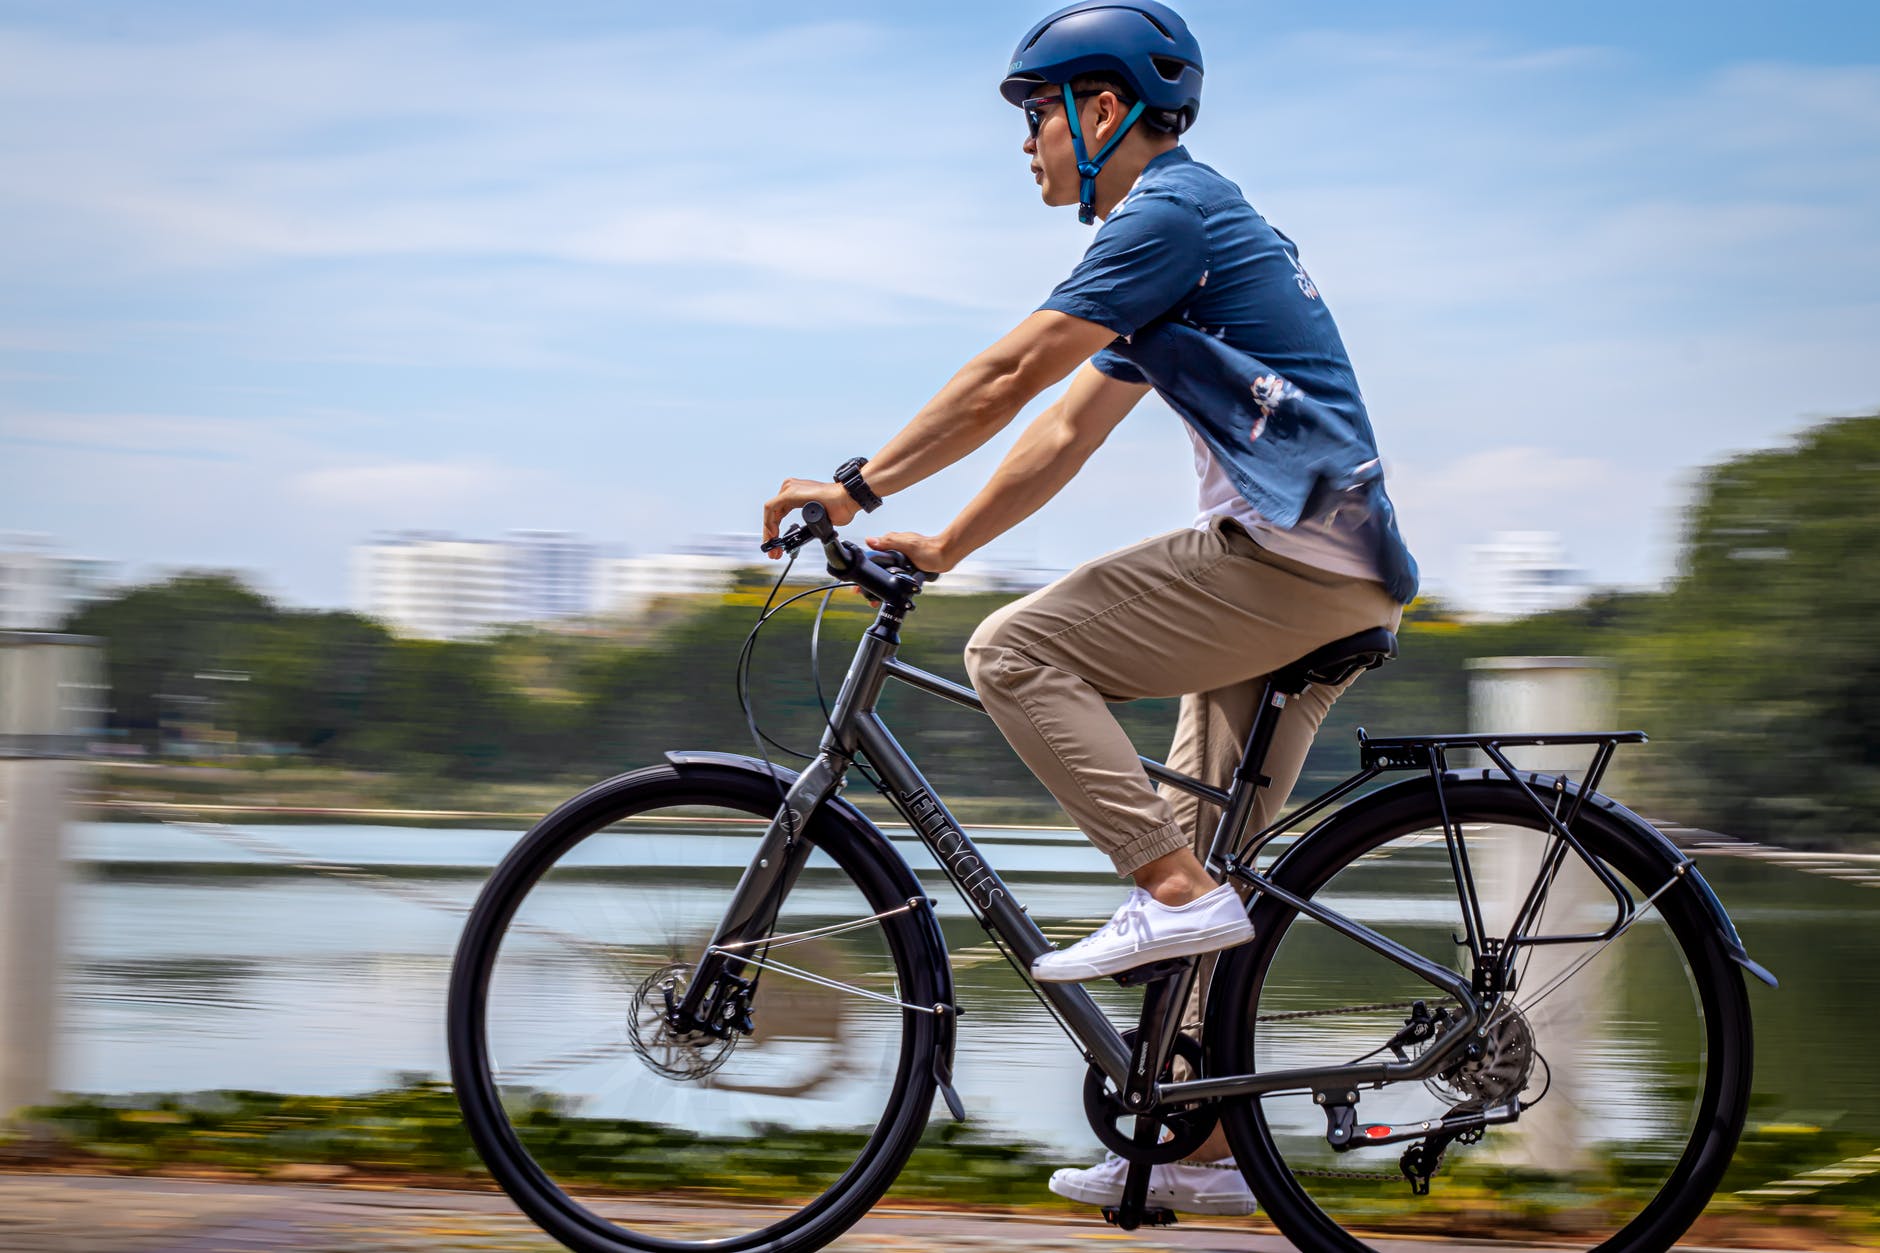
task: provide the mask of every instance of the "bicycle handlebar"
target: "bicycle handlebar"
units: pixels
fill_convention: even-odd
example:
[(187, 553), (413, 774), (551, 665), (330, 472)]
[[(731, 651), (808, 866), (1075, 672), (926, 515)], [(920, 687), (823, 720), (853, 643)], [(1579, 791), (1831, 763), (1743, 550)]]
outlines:
[(763, 545), (764, 552), (794, 552), (813, 541), (822, 542), (831, 576), (854, 584), (874, 598), (900, 598), (939, 578), (940, 574), (919, 569), (899, 550), (867, 551), (841, 538), (829, 518), (825, 507), (816, 501), (801, 507), (802, 523)]

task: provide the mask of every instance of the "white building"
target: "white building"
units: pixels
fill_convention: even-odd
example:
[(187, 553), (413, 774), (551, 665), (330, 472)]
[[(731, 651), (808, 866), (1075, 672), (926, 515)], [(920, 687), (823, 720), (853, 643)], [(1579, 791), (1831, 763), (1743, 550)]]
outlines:
[[(597, 559), (595, 581), (599, 612), (614, 617), (633, 617), (643, 612), (662, 596), (720, 594), (732, 587), (739, 571), (753, 568), (773, 582), (779, 567), (760, 551), (758, 536), (751, 534), (724, 534), (703, 538), (670, 553)], [(803, 549), (788, 580), (793, 584), (814, 583), (827, 577), (820, 549)]]
[(967, 560), (929, 586), (924, 594), (981, 594), (985, 593), (1024, 594), (1042, 587), (1060, 577), (1064, 571), (1041, 566), (1003, 566), (976, 560)]
[(58, 629), (73, 613), (104, 596), (113, 564), (93, 558), (74, 557), (57, 551), (48, 536), (0, 532), (0, 630), (50, 631)]
[(511, 531), (506, 542), (511, 552), (511, 593), (514, 611), (525, 621), (538, 622), (584, 616), (593, 610), (596, 549), (574, 534), (552, 531)]
[(508, 544), (411, 531), (378, 539), (353, 548), (354, 603), (364, 614), (379, 619), (399, 635), (448, 640), (471, 637), (520, 619), (512, 578), (514, 555)]
[(1570, 564), (1559, 534), (1539, 531), (1498, 532), (1489, 543), (1469, 546), (1464, 583), (1464, 608), (1474, 617), (1484, 620), (1504, 620), (1572, 607), (1584, 601), (1591, 589), (1582, 570)]
[(671, 554), (600, 558), (596, 564), (597, 595), (601, 613), (617, 617), (634, 617), (644, 611), (663, 596), (722, 593), (732, 585), (736, 570), (749, 562), (734, 564), (707, 554)]
[[(760, 552), (756, 535), (725, 534), (706, 538), (665, 554), (598, 559), (595, 580), (599, 612), (614, 617), (636, 617), (662, 596), (721, 594), (732, 587), (740, 570), (754, 570), (769, 586), (779, 568)], [(971, 560), (945, 575), (928, 589), (930, 594), (1021, 593), (1037, 589), (1063, 573), (1037, 566), (1007, 567)], [(789, 586), (817, 584), (828, 579), (825, 561), (819, 547), (801, 549), (788, 582)]]

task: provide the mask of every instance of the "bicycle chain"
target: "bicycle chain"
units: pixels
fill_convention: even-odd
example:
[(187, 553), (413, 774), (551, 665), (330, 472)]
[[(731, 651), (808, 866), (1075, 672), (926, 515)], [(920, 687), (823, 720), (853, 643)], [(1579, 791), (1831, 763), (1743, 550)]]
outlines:
[(1321, 1170), (1288, 1168), (1288, 1172), (1295, 1178), (1312, 1178), (1337, 1179), (1399, 1183), (1403, 1181), (1404, 1177), (1401, 1172), (1377, 1172)]
[(1255, 1022), (1271, 1022), (1412, 1008), (1419, 1002), (1412, 1000), (1399, 1002), (1365, 1004), (1322, 1009), (1293, 1011), (1256, 1015)]

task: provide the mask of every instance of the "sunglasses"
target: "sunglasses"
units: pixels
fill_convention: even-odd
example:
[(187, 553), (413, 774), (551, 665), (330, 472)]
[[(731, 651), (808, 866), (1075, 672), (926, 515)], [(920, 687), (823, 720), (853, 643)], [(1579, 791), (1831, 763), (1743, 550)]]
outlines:
[(1037, 139), (1045, 119), (1045, 110), (1053, 106), (1060, 106), (1065, 102), (1061, 95), (1029, 98), (1021, 102), (1021, 108), (1024, 112), (1029, 138), (1033, 140)]
[[(1045, 110), (1053, 106), (1062, 106), (1065, 102), (1065, 97), (1061, 95), (1028, 98), (1022, 101), (1020, 106), (1024, 113), (1030, 139), (1035, 141), (1038, 137), (1045, 120)], [(1118, 97), (1125, 105), (1132, 103), (1125, 97)], [(1074, 133), (1077, 127), (1074, 118), (1071, 123)], [(1107, 88), (1098, 90), (1112, 90)]]

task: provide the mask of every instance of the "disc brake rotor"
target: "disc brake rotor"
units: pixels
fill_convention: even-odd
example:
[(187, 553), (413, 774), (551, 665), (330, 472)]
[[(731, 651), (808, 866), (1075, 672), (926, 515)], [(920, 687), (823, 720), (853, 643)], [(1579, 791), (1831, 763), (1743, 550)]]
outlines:
[(1520, 1010), (1511, 1005), (1501, 1010), (1484, 1037), (1479, 1038), (1479, 1057), (1466, 1057), (1424, 1081), (1430, 1093), (1453, 1105), (1469, 1104), (1477, 1108), (1499, 1105), (1518, 1097), (1528, 1084), (1536, 1055), (1532, 1026)]
[(628, 1037), (633, 1050), (652, 1071), (673, 1079), (696, 1081), (711, 1075), (726, 1063), (740, 1036), (722, 1039), (702, 1032), (676, 1033), (667, 1020), (668, 1004), (676, 1004), (684, 995), (692, 969), (691, 965), (675, 963), (660, 967), (641, 982), (632, 999), (627, 1024)]

